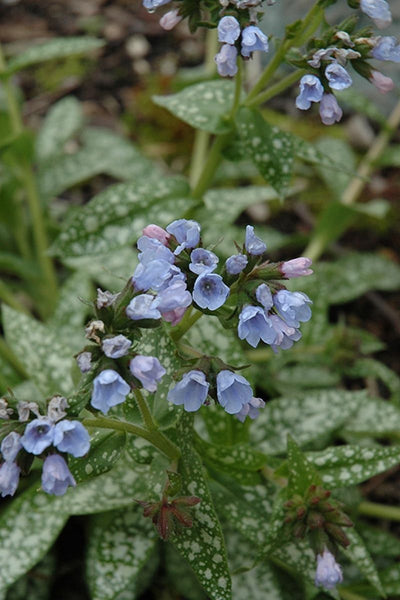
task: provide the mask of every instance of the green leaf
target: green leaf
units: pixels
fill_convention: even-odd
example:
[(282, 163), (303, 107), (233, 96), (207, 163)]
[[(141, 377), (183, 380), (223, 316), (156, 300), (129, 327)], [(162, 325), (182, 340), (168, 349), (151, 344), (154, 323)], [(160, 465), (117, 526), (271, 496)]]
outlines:
[(239, 444), (231, 446), (227, 446), (212, 444), (208, 443), (198, 436), (195, 437), (195, 446), (200, 455), (204, 455), (207, 460), (218, 463), (222, 466), (227, 466), (232, 469), (239, 470), (243, 470), (256, 471), (262, 468), (267, 462), (267, 457), (263, 454), (254, 450), (246, 444)]
[(56, 509), (54, 505), (54, 497), (41, 492), (37, 493), (38, 482), (11, 502), (2, 513), (0, 519), (0, 558), (2, 566), (0, 573), (0, 592), (4, 590), (21, 576), (32, 568), (44, 556), (63, 527), (68, 517), (68, 511)]
[[(6, 600), (51, 600), (51, 590), (53, 582), (53, 573), (55, 569), (55, 556), (50, 552), (32, 569), (25, 575), (16, 581), (9, 589), (6, 596)], [(0, 598), (3, 599), (0, 591)]]
[(380, 579), (385, 592), (388, 596), (392, 596), (394, 597), (400, 595), (400, 564), (397, 563), (380, 573)]
[(204, 589), (211, 600), (231, 600), (231, 582), (227, 560), (223, 535), (220, 524), (213, 505), (207, 481), (204, 474), (202, 463), (196, 451), (192, 448), (190, 434), (192, 427), (192, 421), (189, 415), (183, 415), (179, 423), (178, 438), (182, 453), (181, 465), (182, 485), (182, 495), (194, 495), (201, 498), (201, 502), (193, 510), (194, 518), (192, 527), (184, 529), (171, 540), (179, 553), (188, 561)]
[(73, 363), (72, 353), (68, 343), (68, 339), (60, 338), (51, 328), (28, 316), (3, 305), (3, 323), (6, 339), (11, 348), (21, 359), (26, 370), (41, 393), (48, 396), (57, 393), (68, 395), (73, 386), (70, 374)]
[(400, 400), (400, 377), (392, 370), (383, 363), (379, 361), (369, 358), (363, 358), (356, 361), (353, 366), (346, 368), (346, 374), (357, 377), (374, 377), (382, 381), (386, 385), (390, 392), (393, 400)]
[(41, 162), (63, 153), (65, 143), (79, 131), (83, 124), (83, 112), (81, 103), (74, 96), (67, 96), (52, 106), (46, 116), (36, 139), (36, 157)]
[(382, 113), (377, 106), (377, 103), (369, 99), (366, 94), (356, 90), (353, 85), (352, 89), (343, 90), (340, 95), (340, 100), (351, 107), (351, 108), (358, 113), (362, 113), (372, 120), (384, 127), (386, 124), (386, 117)]
[(318, 473), (311, 463), (306, 457), (294, 440), (290, 435), (288, 435), (287, 446), (287, 452), (289, 472), (289, 476), (288, 493), (291, 495), (297, 495), (304, 496), (311, 485), (320, 485), (320, 478)]
[(181, 557), (171, 544), (167, 544), (165, 553), (166, 571), (169, 584), (180, 596), (186, 600), (207, 600), (207, 597), (203, 591), (191, 568), (188, 565), (186, 561), (182, 561)]
[(56, 38), (40, 44), (35, 45), (9, 60), (8, 64), (7, 73), (13, 73), (32, 65), (50, 60), (63, 58), (74, 55), (89, 52), (100, 48), (105, 44), (102, 40), (87, 36), (89, 37), (80, 37)]
[(184, 89), (176, 94), (165, 96), (153, 96), (153, 101), (158, 105), (167, 109), (175, 116), (196, 129), (200, 129), (215, 134), (219, 134), (227, 132), (231, 129), (227, 116), (233, 104), (234, 94), (234, 82), (226, 80), (216, 80), (193, 85)]
[(268, 403), (250, 429), (251, 438), (256, 445), (258, 450), (267, 454), (277, 454), (284, 453), (286, 449), (286, 436), (290, 433), (297, 441), (298, 445), (303, 446), (339, 429), (348, 422), (350, 417), (362, 406), (367, 394), (363, 392), (351, 392), (340, 390), (321, 390), (275, 399)]
[(326, 184), (328, 188), (336, 199), (340, 200), (344, 192), (356, 169), (356, 162), (354, 153), (349, 145), (346, 141), (330, 137), (322, 137), (316, 141), (315, 145), (318, 152), (323, 155), (329, 157), (335, 166), (344, 168), (342, 170), (329, 168), (328, 164), (326, 167), (316, 166), (317, 170)]
[(394, 291), (400, 288), (400, 267), (394, 262), (379, 254), (359, 253), (352, 252), (333, 262), (327, 263), (320, 263), (314, 266), (314, 276), (296, 281), (296, 289), (300, 289), (312, 297), (322, 299), (329, 304), (338, 304), (348, 302), (370, 290)]
[(294, 393), (296, 390), (318, 388), (319, 389), (333, 387), (342, 381), (339, 374), (325, 367), (314, 365), (303, 364), (284, 367), (279, 370), (276, 375), (276, 382), (273, 382), (282, 393)]
[(376, 163), (380, 166), (396, 167), (400, 166), (400, 145), (397, 144), (389, 147), (383, 152), (381, 156)]
[[(277, 545), (271, 553), (271, 557), (277, 558), (292, 569), (305, 580), (312, 583), (314, 587), (314, 580), (316, 568), (316, 559), (315, 554), (307, 539), (285, 542)], [(337, 599), (337, 592), (333, 591), (329, 592), (324, 590), (324, 593)]]
[(135, 598), (134, 591), (137, 577), (142, 569), (153, 554), (157, 544), (157, 535), (150, 519), (143, 517), (142, 510), (138, 505), (131, 508), (94, 517), (91, 525), (86, 566), (87, 580), (92, 597), (98, 600), (113, 600), (122, 592), (128, 588)]
[(72, 154), (56, 155), (41, 166), (38, 175), (38, 183), (41, 194), (47, 198), (51, 198), (72, 187), (103, 173), (122, 180), (155, 180), (163, 177), (162, 173), (127, 140), (106, 129), (96, 128), (91, 128), (83, 131), (81, 138), (82, 142), (82, 147)]
[[(399, 538), (389, 532), (379, 528), (363, 523), (360, 531), (368, 550), (373, 555), (391, 558), (397, 558), (400, 554), (400, 542)], [(382, 575), (381, 579), (384, 586), (384, 578)]]
[(345, 549), (343, 549), (343, 552), (351, 562), (355, 564), (361, 572), (368, 580), (373, 587), (377, 590), (380, 595), (384, 597), (385, 595), (376, 567), (370, 554), (361, 537), (354, 528), (346, 529), (346, 534), (350, 541), (350, 545)]
[(69, 467), (77, 483), (104, 473), (110, 471), (121, 455), (126, 443), (126, 437), (124, 433), (120, 432), (104, 430), (99, 430), (92, 433), (90, 444), (90, 450), (88, 454), (84, 459), (70, 457), (69, 462)]
[(162, 179), (157, 182), (147, 181), (114, 185), (93, 198), (89, 203), (72, 214), (66, 221), (61, 233), (53, 245), (52, 250), (55, 255), (66, 257), (106, 253), (119, 247), (123, 247), (134, 242), (140, 234), (142, 230), (149, 222), (156, 221), (159, 225), (164, 226), (188, 208), (189, 202), (185, 197), (188, 193), (188, 187), (185, 180), (171, 177)]
[(261, 174), (266, 180), (277, 192), (281, 197), (285, 197), (291, 179), (294, 154), (294, 145), (292, 136), (267, 123), (259, 113), (243, 108), (239, 112), (237, 123), (238, 131), (247, 153), (253, 160)]
[(329, 447), (321, 452), (308, 453), (307, 458), (315, 465), (322, 480), (330, 489), (336, 487), (343, 487), (351, 485), (355, 485), (380, 473), (399, 463), (400, 459), (399, 447), (395, 446), (391, 447), (364, 447), (352, 445)]
[(394, 433), (397, 435), (400, 428), (400, 409), (389, 402), (376, 398), (366, 396), (365, 400), (360, 403), (359, 410), (353, 413), (344, 425), (344, 434), (366, 435), (379, 437), (387, 434)]

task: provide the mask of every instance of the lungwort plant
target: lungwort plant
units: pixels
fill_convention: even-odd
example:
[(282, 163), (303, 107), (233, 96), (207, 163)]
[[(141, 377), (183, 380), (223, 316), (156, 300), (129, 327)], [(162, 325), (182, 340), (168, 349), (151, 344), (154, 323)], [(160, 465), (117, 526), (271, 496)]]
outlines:
[[(386, 529), (373, 528), (365, 516), (400, 521), (400, 509), (364, 500), (357, 485), (399, 464), (400, 379), (388, 366), (371, 356), (385, 346), (373, 333), (342, 321), (332, 322), (329, 309), (354, 300), (370, 290), (393, 291), (400, 289), (400, 267), (387, 255), (344, 250), (332, 244), (352, 225), (384, 220), (388, 207), (384, 200), (361, 201), (361, 194), (374, 168), (389, 164), (399, 147), (386, 148), (400, 120), (400, 104), (395, 107), (387, 122), (376, 107), (351, 88), (362, 77), (383, 93), (393, 89), (393, 81), (381, 71), (387, 61), (400, 62), (400, 42), (378, 31), (391, 24), (391, 10), (386, 0), (316, 0), (303, 18), (288, 24), (281, 40), (268, 27), (268, 17), (275, 9), (271, 0), (143, 0), (146, 10), (160, 12), (160, 26), (169, 31), (186, 19), (191, 31), (207, 29), (210, 59), (191, 82), (181, 79), (176, 94), (154, 96), (154, 103), (196, 130), (188, 176), (172, 174), (144, 156), (132, 143), (109, 130), (87, 126), (80, 101), (70, 95), (53, 104), (36, 135), (24, 126), (15, 74), (36, 64), (101, 49), (103, 41), (88, 37), (53, 39), (11, 56), (0, 55), (0, 167), (1, 213), (0, 290), (3, 335), (0, 339), (0, 493), (3, 498), (0, 516), (0, 598), (56, 598), (60, 569), (54, 544), (71, 516), (86, 515), (72, 526), (74, 549), (84, 527), (86, 543), (81, 555), (88, 596), (94, 600), (134, 600), (151, 588), (155, 598), (234, 600), (337, 598), (351, 600), (400, 596), (400, 541)], [(316, 107), (325, 127), (340, 122), (345, 106), (357, 106), (382, 128), (357, 167), (353, 150), (340, 138), (300, 138), (294, 119), (265, 108), (268, 100), (286, 95), (311, 124)], [(316, 185), (323, 198), (314, 226), (302, 234), (289, 234), (253, 221), (255, 205), (267, 206), (277, 215), (295, 196), (309, 194)], [(117, 180), (80, 207), (68, 202), (68, 190), (103, 174)], [(258, 54), (270, 56), (258, 79), (250, 85), (247, 68)], [(330, 7), (337, 4), (347, 11), (344, 21), (332, 24)], [(329, 260), (317, 263), (323, 252)]]

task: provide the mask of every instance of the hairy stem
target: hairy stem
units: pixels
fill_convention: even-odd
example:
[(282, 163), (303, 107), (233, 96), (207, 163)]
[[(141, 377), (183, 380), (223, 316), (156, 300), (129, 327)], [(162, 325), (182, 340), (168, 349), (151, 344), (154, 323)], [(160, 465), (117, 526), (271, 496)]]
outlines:
[(258, 106), (269, 100), (277, 95), (281, 93), (288, 88), (292, 86), (292, 84), (299, 80), (305, 73), (306, 75), (306, 70), (298, 70), (291, 73), (282, 79), (282, 80), (268, 88), (263, 92), (259, 94), (252, 99), (247, 99), (244, 104), (250, 108)]
[(143, 421), (149, 431), (157, 430), (157, 425), (153, 418), (149, 408), (146, 400), (139, 389), (135, 389), (134, 392)]
[(400, 522), (400, 508), (396, 506), (391, 506), (365, 501), (358, 504), (358, 512), (363, 515), (373, 517), (387, 519)]

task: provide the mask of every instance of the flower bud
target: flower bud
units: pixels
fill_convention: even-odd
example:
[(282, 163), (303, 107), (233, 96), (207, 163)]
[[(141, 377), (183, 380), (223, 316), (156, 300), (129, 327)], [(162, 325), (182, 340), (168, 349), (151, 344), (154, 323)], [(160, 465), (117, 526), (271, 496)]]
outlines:
[[(182, 19), (177, 9), (175, 9), (170, 11), (165, 14), (161, 18), (159, 22), (160, 25), (164, 30), (169, 31), (173, 29)], [(143, 230), (143, 234), (151, 237), (155, 237), (146, 232), (150, 229), (148, 228), (154, 228), (158, 226), (154, 225), (149, 225)], [(160, 238), (156, 238), (163, 242)], [(157, 228), (160, 229), (162, 228)]]
[[(171, 236), (162, 228), (154, 224), (150, 224), (144, 228), (142, 232), (144, 236), (146, 236), (152, 239), (155, 239), (162, 243), (166, 247)], [(166, 17), (168, 15), (178, 11), (171, 11), (165, 15), (161, 20)], [(162, 26), (167, 29), (163, 24)]]
[(386, 76), (379, 71), (373, 70), (371, 73), (370, 81), (380, 92), (385, 94), (394, 89), (394, 82), (390, 77)]
[(315, 585), (318, 587), (324, 587), (329, 590), (334, 589), (337, 584), (343, 581), (342, 571), (340, 566), (336, 561), (331, 552), (325, 548), (322, 554), (317, 554), (317, 567), (315, 577)]

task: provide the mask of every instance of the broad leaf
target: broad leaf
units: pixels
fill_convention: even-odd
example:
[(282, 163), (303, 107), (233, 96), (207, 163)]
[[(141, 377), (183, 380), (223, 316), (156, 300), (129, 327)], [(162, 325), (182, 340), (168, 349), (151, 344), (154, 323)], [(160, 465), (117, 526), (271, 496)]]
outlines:
[(96, 476), (111, 470), (122, 454), (126, 441), (126, 435), (122, 432), (103, 430), (99, 430), (92, 433), (90, 444), (90, 450), (88, 454), (84, 459), (70, 457), (69, 462), (69, 467), (77, 483)]
[(397, 436), (400, 426), (400, 409), (396, 406), (387, 401), (367, 396), (364, 401), (360, 404), (360, 409), (354, 413), (344, 425), (344, 433), (381, 437), (387, 434), (393, 433)]
[(225, 80), (217, 80), (196, 84), (186, 88), (176, 94), (167, 96), (153, 96), (153, 100), (157, 105), (165, 107), (168, 110), (175, 116), (195, 128), (207, 131), (211, 133), (218, 134), (224, 133), (230, 130), (230, 123), (225, 119), (233, 103), (234, 95), (234, 86), (233, 82)]
[(353, 366), (346, 369), (346, 374), (358, 377), (374, 377), (382, 381), (386, 385), (390, 392), (393, 400), (400, 400), (400, 377), (392, 370), (383, 363), (373, 359), (366, 358), (362, 359), (358, 359)]
[(212, 462), (220, 463), (221, 466), (227, 466), (232, 469), (241, 470), (257, 471), (263, 467), (267, 461), (267, 457), (261, 453), (254, 450), (246, 444), (241, 444), (229, 446), (223, 446), (206, 442), (198, 436), (195, 437), (195, 446), (198, 452), (208, 460)]
[(83, 113), (81, 104), (74, 96), (67, 96), (52, 106), (47, 115), (39, 131), (36, 141), (36, 157), (41, 162), (63, 153), (65, 143), (80, 130), (83, 124)]
[(143, 517), (142, 510), (138, 505), (126, 510), (96, 516), (93, 520), (91, 525), (86, 566), (88, 584), (93, 598), (97, 600), (114, 600), (118, 594), (129, 588), (134, 598), (136, 580), (140, 572), (154, 552), (158, 538), (150, 519)]
[(105, 44), (102, 40), (90, 36), (86, 37), (56, 38), (46, 42), (32, 46), (23, 52), (9, 60), (8, 65), (7, 72), (12, 73), (20, 70), (35, 64), (51, 60), (63, 58), (74, 55), (89, 52), (100, 48)]
[(386, 595), (395, 597), (400, 595), (400, 564), (398, 563), (393, 565), (384, 571), (379, 574), (382, 585)]
[(53, 329), (28, 316), (3, 305), (3, 322), (6, 338), (12, 350), (23, 359), (24, 367), (41, 393), (46, 396), (58, 393), (68, 395), (72, 389), (72, 380), (70, 374), (73, 362), (72, 353), (68, 343), (68, 338), (59, 337)]
[(341, 171), (335, 168), (317, 166), (317, 170), (325, 182), (328, 188), (337, 199), (340, 200), (344, 191), (356, 170), (356, 162), (354, 153), (348, 143), (342, 140), (331, 137), (325, 137), (318, 139), (315, 145), (318, 152), (328, 158), (335, 166), (344, 167)]
[[(391, 558), (397, 558), (400, 554), (400, 539), (388, 531), (374, 527), (364, 522), (360, 531), (368, 550), (373, 555)], [(382, 583), (384, 581), (382, 577)]]
[(376, 567), (368, 550), (360, 536), (354, 528), (346, 529), (346, 534), (350, 541), (350, 545), (345, 549), (343, 551), (350, 561), (354, 563), (371, 584), (383, 598), (385, 595)]
[(52, 248), (54, 254), (66, 257), (106, 253), (119, 247), (123, 247), (134, 242), (139, 236), (144, 226), (155, 220), (159, 225), (164, 226), (182, 213), (188, 206), (188, 200), (184, 198), (188, 191), (187, 183), (183, 179), (166, 177), (156, 183), (148, 181), (115, 185), (108, 188), (93, 199), (78, 211), (74, 212), (66, 221), (62, 231)]
[(320, 477), (316, 470), (310, 461), (309, 461), (291, 436), (289, 434), (287, 442), (287, 459), (289, 472), (288, 495), (299, 495), (304, 497), (311, 485), (320, 485)]

